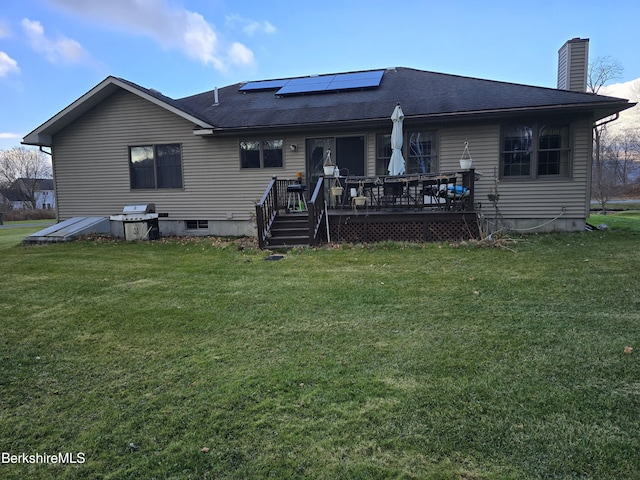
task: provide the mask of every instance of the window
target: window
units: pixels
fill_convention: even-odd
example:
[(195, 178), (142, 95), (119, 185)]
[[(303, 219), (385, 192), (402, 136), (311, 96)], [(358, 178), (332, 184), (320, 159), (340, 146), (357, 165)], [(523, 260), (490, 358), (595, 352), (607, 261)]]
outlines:
[(161, 189), (182, 188), (181, 144), (166, 144), (164, 145), (135, 146), (129, 148), (130, 162), (130, 181), (132, 189)]
[(553, 125), (536, 124), (529, 126), (507, 126), (502, 128), (501, 155), (501, 177), (522, 177), (533, 178), (549, 176), (568, 176), (570, 163), (570, 129), (568, 125)]
[(568, 176), (569, 172), (569, 127), (565, 125), (561, 126), (550, 126), (544, 125), (539, 128), (538, 153), (538, 163), (537, 170), (539, 176), (552, 175), (559, 175)]
[[(405, 173), (410, 174), (433, 173), (437, 168), (437, 151), (436, 132), (432, 131), (407, 131), (405, 137), (403, 144), (403, 156), (405, 159)], [(376, 138), (376, 175), (388, 175), (388, 167), (392, 152), (391, 145), (391, 134), (378, 134)]]
[(408, 142), (408, 154), (406, 160), (406, 174), (412, 174), (431, 173), (435, 171), (436, 165), (436, 145), (435, 132), (407, 132)]
[(240, 142), (240, 158), (241, 168), (275, 168), (283, 166), (283, 140), (249, 140)]
[(533, 128), (526, 126), (520, 126), (516, 127), (503, 127), (502, 152), (502, 176), (528, 176), (530, 172), (532, 149)]

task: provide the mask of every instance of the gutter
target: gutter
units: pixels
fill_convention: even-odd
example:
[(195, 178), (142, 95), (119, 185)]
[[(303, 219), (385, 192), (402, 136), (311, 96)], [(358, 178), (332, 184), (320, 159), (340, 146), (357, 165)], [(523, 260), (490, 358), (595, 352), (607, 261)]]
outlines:
[(605, 119), (605, 120), (599, 123), (594, 123), (593, 128), (598, 128), (606, 125), (619, 119), (620, 115), (619, 111), (611, 118)]
[[(560, 104), (532, 107), (521, 107), (504, 109), (482, 110), (477, 110), (465, 112), (447, 112), (415, 115), (405, 114), (405, 125), (420, 121), (425, 122), (445, 121), (449, 122), (462, 121), (480, 118), (490, 119), (516, 115), (537, 116), (545, 114), (580, 112), (588, 113), (603, 108), (613, 108), (617, 109), (621, 106), (619, 102), (608, 102), (603, 105), (585, 104)], [(194, 135), (211, 136), (228, 136), (253, 132), (278, 130), (297, 131), (305, 131), (311, 129), (335, 129), (338, 124), (342, 128), (349, 127), (355, 129), (367, 127), (380, 128), (387, 128), (390, 122), (388, 116), (383, 118), (353, 119), (336, 120), (321, 122), (242, 126), (204, 128), (200, 127), (193, 130)], [(626, 103), (622, 110), (630, 108), (636, 104)], [(615, 113), (616, 118), (620, 113)]]

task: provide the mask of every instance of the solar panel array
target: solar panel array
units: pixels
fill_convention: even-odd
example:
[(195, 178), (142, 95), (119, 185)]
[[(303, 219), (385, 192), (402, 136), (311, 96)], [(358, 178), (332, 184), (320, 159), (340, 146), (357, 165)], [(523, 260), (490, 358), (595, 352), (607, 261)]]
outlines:
[(238, 90), (245, 92), (250, 91), (270, 90), (277, 89), (276, 95), (288, 95), (353, 89), (379, 87), (384, 71), (378, 69), (377, 71), (360, 72), (287, 79), (249, 82)]

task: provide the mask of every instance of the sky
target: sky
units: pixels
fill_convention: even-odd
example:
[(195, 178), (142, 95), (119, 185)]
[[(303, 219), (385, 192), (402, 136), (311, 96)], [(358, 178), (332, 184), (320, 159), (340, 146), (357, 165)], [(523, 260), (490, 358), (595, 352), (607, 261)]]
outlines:
[(633, 0), (540, 0), (533, 2), (490, 0), (405, 0), (91, 0), (0, 0), (0, 150), (19, 146), (22, 138), (112, 74), (177, 99), (243, 81), (387, 68), (399, 66), (466, 76), (555, 88), (557, 77), (557, 51), (567, 40), (577, 37), (590, 39), (590, 59), (607, 56), (619, 63), (625, 71), (616, 82), (623, 84), (640, 78), (640, 38), (635, 25), (640, 17), (640, 2)]

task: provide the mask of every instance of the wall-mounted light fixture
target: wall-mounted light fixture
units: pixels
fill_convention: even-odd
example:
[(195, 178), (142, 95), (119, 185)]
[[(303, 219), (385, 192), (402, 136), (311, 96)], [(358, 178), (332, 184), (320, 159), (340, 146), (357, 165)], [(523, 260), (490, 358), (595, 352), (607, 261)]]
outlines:
[(296, 151), (297, 149), (297, 145), (295, 144), (291, 144), (290, 146), (290, 150), (292, 151)]

